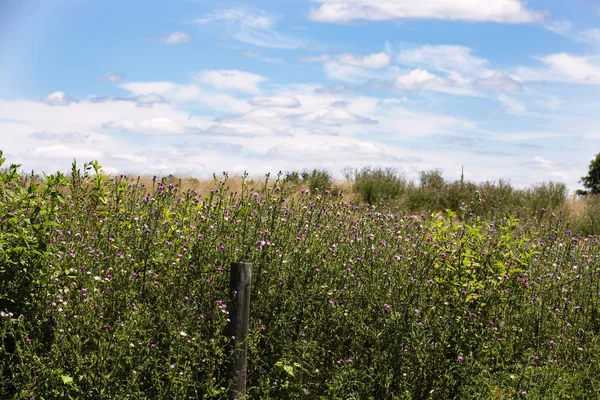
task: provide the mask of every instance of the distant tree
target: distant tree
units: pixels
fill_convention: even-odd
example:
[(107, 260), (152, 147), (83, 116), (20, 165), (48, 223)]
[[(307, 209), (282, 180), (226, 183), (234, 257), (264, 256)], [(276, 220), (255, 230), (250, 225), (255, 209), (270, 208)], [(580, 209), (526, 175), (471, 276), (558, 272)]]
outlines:
[(598, 153), (594, 159), (590, 162), (588, 175), (581, 178), (580, 183), (588, 190), (577, 190), (575, 194), (583, 196), (590, 194), (600, 194), (600, 153)]

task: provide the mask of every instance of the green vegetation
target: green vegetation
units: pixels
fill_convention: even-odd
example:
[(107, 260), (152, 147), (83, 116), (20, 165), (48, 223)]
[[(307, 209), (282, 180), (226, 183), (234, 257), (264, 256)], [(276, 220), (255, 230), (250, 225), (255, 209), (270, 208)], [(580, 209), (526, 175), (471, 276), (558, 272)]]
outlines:
[[(396, 199), (373, 197), (370, 205), (352, 202), (315, 184), (315, 189), (303, 194), (292, 179), (277, 179), (254, 188), (244, 176), (240, 190), (232, 189), (226, 174), (205, 193), (182, 189), (177, 182), (102, 176), (97, 163), (90, 163), (80, 172), (74, 164), (70, 178), (58, 174), (40, 179), (19, 175), (16, 165), (0, 170), (0, 399), (150, 399), (227, 398), (228, 264), (240, 261), (253, 262), (253, 288), (249, 340), (248, 392), (250, 399), (430, 399), (595, 398), (600, 382), (600, 244), (597, 236), (581, 236), (570, 213), (561, 210), (565, 205), (563, 186), (543, 183), (527, 190), (514, 190), (507, 184), (445, 183), (439, 173), (425, 173), (419, 185), (409, 184)], [(391, 171), (368, 169), (355, 177), (397, 182)], [(419, 198), (432, 210), (414, 216), (405, 205)], [(596, 206), (580, 210), (579, 217), (598, 214)], [(429, 212), (449, 204), (455, 211)]]
[(374, 169), (366, 167), (355, 172), (353, 188), (355, 192), (359, 193), (363, 201), (369, 204), (374, 204), (383, 199), (397, 199), (406, 188), (407, 184), (406, 179), (391, 168), (385, 169), (378, 168)]
[(576, 194), (584, 196), (589, 194), (596, 195), (600, 194), (600, 152), (594, 159), (590, 161), (589, 170), (587, 175), (581, 178), (581, 181), (580, 181), (587, 190), (578, 190)]

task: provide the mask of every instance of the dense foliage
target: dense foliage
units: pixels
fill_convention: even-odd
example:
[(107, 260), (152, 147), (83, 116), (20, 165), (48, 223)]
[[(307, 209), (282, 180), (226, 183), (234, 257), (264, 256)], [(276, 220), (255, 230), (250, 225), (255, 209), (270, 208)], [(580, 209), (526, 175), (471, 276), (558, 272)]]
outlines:
[(466, 191), (455, 212), (409, 215), (385, 202), (366, 206), (345, 201), (342, 194), (300, 192), (277, 178), (253, 188), (246, 181), (238, 192), (230, 190), (225, 174), (210, 192), (201, 194), (155, 179), (148, 184), (125, 176), (103, 177), (96, 162), (79, 171), (75, 166), (68, 180), (58, 174), (39, 184), (16, 173), (16, 166), (0, 171), (0, 258), (3, 282), (0, 324), (0, 398), (66, 399), (227, 398), (228, 269), (231, 262), (245, 261), (253, 263), (253, 289), (249, 340), (248, 393), (250, 398), (281, 398), (365, 399), (594, 398), (600, 383), (600, 267), (598, 238), (571, 232), (562, 214), (541, 208), (521, 218), (506, 215), (484, 220), (480, 215), (487, 200), (481, 192)]
[(580, 182), (584, 186), (585, 190), (578, 190), (577, 193), (579, 195), (587, 195), (589, 194), (596, 195), (600, 194), (600, 152), (595, 158), (590, 161), (589, 170), (587, 175), (581, 178)]

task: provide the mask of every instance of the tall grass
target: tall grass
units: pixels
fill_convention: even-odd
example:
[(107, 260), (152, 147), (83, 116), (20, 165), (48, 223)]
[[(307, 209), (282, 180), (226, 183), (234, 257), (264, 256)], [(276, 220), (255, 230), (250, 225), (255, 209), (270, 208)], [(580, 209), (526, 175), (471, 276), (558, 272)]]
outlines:
[[(12, 302), (2, 302), (0, 322), (0, 398), (64, 399), (227, 398), (228, 265), (242, 260), (254, 264), (249, 343), (248, 393), (250, 398), (381, 398), (432, 399), (527, 398), (595, 398), (600, 382), (599, 305), (600, 274), (598, 237), (584, 237), (569, 230), (560, 213), (522, 219), (509, 215), (491, 221), (484, 218), (491, 191), (469, 194), (457, 212), (410, 215), (392, 202), (364, 206), (331, 194), (303, 192), (283, 179), (267, 180), (263, 185), (250, 185), (244, 176), (239, 190), (230, 188), (226, 174), (215, 180), (210, 191), (201, 194), (158, 179), (146, 183), (126, 176), (102, 177), (96, 163), (79, 172), (75, 166), (69, 179), (56, 175), (39, 187), (9, 169), (1, 172), (1, 273), (22, 280), (1, 289), (10, 291)], [(459, 190), (453, 184), (429, 189), (434, 190)]]

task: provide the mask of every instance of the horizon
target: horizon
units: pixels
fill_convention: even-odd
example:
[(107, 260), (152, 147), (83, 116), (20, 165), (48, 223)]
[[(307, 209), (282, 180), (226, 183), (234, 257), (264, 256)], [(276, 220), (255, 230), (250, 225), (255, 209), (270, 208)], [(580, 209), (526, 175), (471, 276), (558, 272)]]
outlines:
[(235, 176), (247, 171), (252, 176), (319, 168), (341, 177), (342, 167), (393, 167), (412, 180), (423, 170), (440, 169), (448, 182), (459, 179), (464, 166), (465, 180), (476, 182), (506, 180), (518, 188), (548, 181), (564, 182), (571, 192), (581, 187), (579, 179), (587, 173), (589, 162), (600, 150), (598, 86), (600, 82), (600, 5), (588, 0), (574, 2), (503, 0), (484, 5), (478, 0), (458, 0), (450, 4), (437, 0), (390, 0), (384, 3), (365, 0), (295, 0), (283, 3), (265, 0), (252, 2), (180, 0), (174, 1), (0, 0), (0, 148), (8, 162), (22, 164), (22, 169), (49, 173), (68, 170), (74, 157), (79, 165), (97, 159), (107, 174), (117, 174), (206, 177), (226, 171)]

